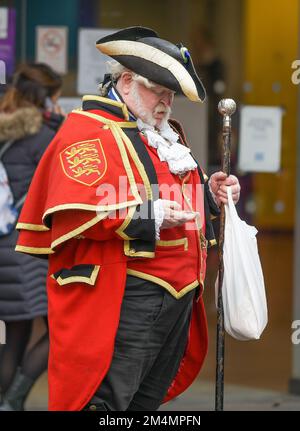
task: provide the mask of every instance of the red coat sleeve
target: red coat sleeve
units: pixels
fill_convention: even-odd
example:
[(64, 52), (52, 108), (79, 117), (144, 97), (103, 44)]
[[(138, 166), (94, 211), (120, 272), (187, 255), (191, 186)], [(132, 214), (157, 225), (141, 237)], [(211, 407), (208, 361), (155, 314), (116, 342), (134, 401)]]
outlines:
[[(92, 239), (99, 241), (106, 241), (115, 238), (123, 240), (141, 239), (151, 241), (155, 240), (155, 221), (152, 201), (145, 201), (143, 204), (113, 211), (107, 214), (105, 218), (101, 219), (104, 214), (99, 214), (99, 221), (95, 216), (95, 220), (91, 218), (90, 212), (79, 210), (71, 210), (59, 211), (53, 214), (52, 219), (52, 230), (55, 238), (61, 237), (66, 230), (67, 225), (69, 232), (73, 232), (80, 225), (80, 235), (85, 238)], [(82, 228), (86, 223), (86, 229)]]

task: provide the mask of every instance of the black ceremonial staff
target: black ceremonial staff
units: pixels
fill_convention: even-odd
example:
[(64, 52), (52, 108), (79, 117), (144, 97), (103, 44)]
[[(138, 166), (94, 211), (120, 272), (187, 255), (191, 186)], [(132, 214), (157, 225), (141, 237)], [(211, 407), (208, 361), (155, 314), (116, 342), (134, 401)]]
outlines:
[[(215, 402), (215, 411), (223, 411), (224, 385), (224, 351), (225, 343), (224, 320), (224, 315), (222, 295), (222, 288), (224, 271), (223, 252), (225, 221), (225, 212), (224, 203), (221, 206), (219, 239), (219, 262), (218, 285), (217, 317), (217, 337), (216, 368), (216, 379)], [(218, 109), (223, 118), (223, 130), (222, 128), (223, 142), (222, 171), (229, 176), (230, 174), (230, 155), (231, 133), (231, 115), (233, 115), (236, 109), (236, 103), (231, 99), (224, 99), (219, 102)]]

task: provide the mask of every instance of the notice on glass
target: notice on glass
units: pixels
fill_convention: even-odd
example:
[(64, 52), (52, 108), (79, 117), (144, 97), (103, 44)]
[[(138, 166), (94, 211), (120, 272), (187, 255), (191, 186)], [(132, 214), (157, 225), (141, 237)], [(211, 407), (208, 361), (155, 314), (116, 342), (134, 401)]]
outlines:
[(45, 63), (52, 67), (55, 71), (61, 74), (67, 74), (67, 51), (68, 31), (68, 27), (53, 27), (37, 26), (36, 31), (36, 61), (39, 62)]
[(0, 39), (6, 39), (8, 35), (8, 21), (9, 9), (6, 7), (0, 7)]
[(80, 94), (94, 94), (98, 93), (97, 89), (100, 82), (102, 82), (104, 75), (107, 71), (106, 62), (113, 60), (111, 58), (101, 53), (96, 47), (96, 41), (103, 37), (118, 30), (116, 29), (87, 29), (81, 28), (79, 31), (79, 37), (78, 68), (77, 92)]
[(238, 164), (240, 170), (248, 172), (278, 172), (281, 164), (282, 119), (282, 107), (250, 106), (243, 106), (241, 110), (239, 149), (239, 160)]
[(76, 109), (80, 109), (82, 104), (82, 101), (80, 97), (60, 97), (58, 100), (58, 104), (66, 114), (70, 113), (72, 110)]
[(5, 84), (7, 76), (11, 76), (15, 69), (15, 53), (16, 31), (16, 10), (13, 8), (4, 8), (3, 6), (0, 10), (0, 84)]

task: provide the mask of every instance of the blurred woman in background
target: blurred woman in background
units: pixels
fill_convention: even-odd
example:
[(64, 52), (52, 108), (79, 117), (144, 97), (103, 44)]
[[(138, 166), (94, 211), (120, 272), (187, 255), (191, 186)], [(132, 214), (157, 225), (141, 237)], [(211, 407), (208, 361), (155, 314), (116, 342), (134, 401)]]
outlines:
[[(23, 410), (24, 401), (37, 378), (47, 369), (49, 337), (48, 338), (46, 283), (47, 261), (39, 260), (14, 251), (18, 233), (13, 228), (10, 233), (0, 236), (0, 319), (6, 322), (6, 344), (0, 347), (0, 387), (2, 395), (2, 402), (0, 410)], [(11, 86), (0, 101), (0, 153), (6, 144), (6, 149), (1, 156), (1, 160), (6, 171), (9, 185), (15, 202), (23, 202), (36, 168), (44, 152), (64, 119), (64, 115), (56, 103), (61, 91), (62, 83), (61, 77), (45, 64), (29, 64), (21, 66), (15, 75)], [(31, 335), (34, 318), (42, 316), (46, 326), (46, 332), (28, 352), (26, 352)], [(49, 104), (54, 109), (48, 110)]]

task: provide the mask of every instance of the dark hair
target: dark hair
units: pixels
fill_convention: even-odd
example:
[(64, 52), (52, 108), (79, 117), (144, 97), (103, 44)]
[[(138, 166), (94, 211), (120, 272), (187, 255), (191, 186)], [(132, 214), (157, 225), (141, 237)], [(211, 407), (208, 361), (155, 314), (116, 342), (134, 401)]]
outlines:
[(0, 102), (0, 111), (5, 112), (12, 112), (21, 107), (31, 106), (33, 105), (39, 108), (45, 108), (45, 104), (46, 98), (54, 95), (62, 86), (62, 78), (48, 65), (41, 63), (24, 64), (18, 68), (13, 78), (12, 85), (7, 91)]

